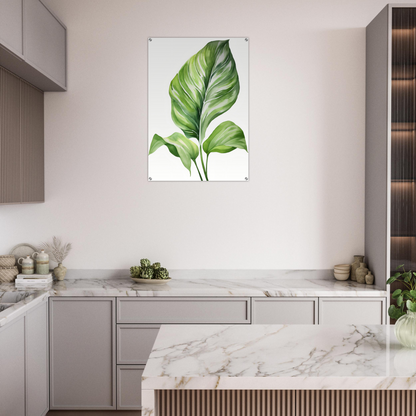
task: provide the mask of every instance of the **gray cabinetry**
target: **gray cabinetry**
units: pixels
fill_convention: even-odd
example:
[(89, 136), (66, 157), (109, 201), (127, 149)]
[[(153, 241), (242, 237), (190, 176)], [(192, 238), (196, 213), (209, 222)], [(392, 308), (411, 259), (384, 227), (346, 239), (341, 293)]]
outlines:
[(40, 0), (0, 0), (0, 65), (44, 91), (66, 91), (66, 28)]
[(97, 298), (50, 298), (50, 376), (51, 388), (50, 409), (95, 409), (99, 410), (116, 408), (116, 386), (115, 343), (115, 299), (109, 297)]
[(47, 300), (41, 304), (28, 312), (25, 318), (26, 334), (26, 416), (43, 416), (48, 412), (49, 406), (49, 378), (48, 347), (48, 327)]
[(250, 298), (188, 298), (140, 299), (118, 298), (117, 303), (117, 315), (118, 323), (146, 323), (165, 324), (172, 323), (176, 324), (189, 323), (225, 323), (229, 324), (238, 323), (250, 323)]
[(119, 365), (117, 368), (117, 409), (122, 410), (141, 410), (141, 379), (144, 369), (144, 365), (141, 366), (137, 365)]
[(319, 324), (337, 325), (348, 324), (361, 324), (365, 325), (378, 324), (384, 324), (386, 315), (386, 298), (319, 298)]
[(124, 324), (119, 324), (117, 327), (117, 364), (146, 364), (148, 358), (151, 352), (155, 340), (159, 331), (160, 325), (146, 325)]
[(0, 44), (21, 58), (23, 55), (23, 23), (22, 19), (23, 13), (23, 0), (0, 0)]
[(318, 315), (318, 298), (252, 298), (252, 322), (255, 324), (316, 324)]
[(25, 416), (25, 347), (24, 349), (25, 333), (24, 318), (22, 317), (0, 329), (0, 367), (1, 371), (0, 382), (0, 416)]
[(66, 84), (66, 29), (45, 6), (40, 0), (25, 0), (24, 15), (24, 54), (26, 62), (36, 68), (58, 84), (64, 88)]
[(44, 109), (43, 92), (29, 84), (3, 68), (0, 68), (0, 204), (33, 203), (44, 202)]

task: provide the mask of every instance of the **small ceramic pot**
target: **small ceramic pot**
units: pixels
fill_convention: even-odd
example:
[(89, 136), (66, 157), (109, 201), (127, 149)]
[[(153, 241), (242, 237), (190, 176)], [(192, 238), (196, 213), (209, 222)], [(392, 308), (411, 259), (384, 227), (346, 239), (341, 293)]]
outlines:
[(352, 281), (356, 281), (356, 271), (359, 267), (361, 262), (362, 263), (364, 259), (364, 256), (360, 255), (354, 255), (354, 260), (351, 266), (351, 279)]
[(357, 283), (361, 283), (364, 284), (365, 282), (365, 277), (368, 273), (369, 271), (366, 264), (364, 263), (360, 263), (360, 267), (356, 269), (356, 279)]
[(25, 257), (27, 258), (20, 257), (22, 258), (19, 258), (17, 263), (22, 266), (22, 274), (29, 275), (30, 275), (34, 273), (34, 261), (29, 255)]
[(33, 253), (32, 256), (36, 261), (36, 273), (42, 275), (50, 274), (49, 273), (49, 255), (43, 250), (42, 249), (40, 253), (36, 252)]
[(365, 277), (365, 283), (369, 285), (375, 284), (374, 283), (374, 276), (370, 270), (367, 275)]
[(57, 266), (54, 270), (54, 274), (57, 280), (62, 281), (60, 280), (64, 280), (67, 270), (67, 268), (60, 263), (59, 262), (58, 268)]

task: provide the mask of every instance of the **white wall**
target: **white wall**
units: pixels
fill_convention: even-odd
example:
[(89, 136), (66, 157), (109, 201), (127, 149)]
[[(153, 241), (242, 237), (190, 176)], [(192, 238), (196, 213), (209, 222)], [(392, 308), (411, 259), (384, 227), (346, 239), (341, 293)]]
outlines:
[[(45, 93), (46, 201), (43, 205), (0, 206), (0, 252), (7, 253), (12, 246), (21, 242), (36, 243), (57, 235), (73, 243), (74, 248), (66, 263), (67, 267), (79, 269), (125, 269), (144, 257), (159, 260), (171, 269), (320, 269), (351, 260), (352, 255), (363, 253), (364, 244), (365, 27), (386, 4), (380, 0), (255, 0), (44, 0), (68, 27), (68, 93)], [(250, 36), (250, 183), (148, 183), (147, 177), (147, 41), (148, 36)]]

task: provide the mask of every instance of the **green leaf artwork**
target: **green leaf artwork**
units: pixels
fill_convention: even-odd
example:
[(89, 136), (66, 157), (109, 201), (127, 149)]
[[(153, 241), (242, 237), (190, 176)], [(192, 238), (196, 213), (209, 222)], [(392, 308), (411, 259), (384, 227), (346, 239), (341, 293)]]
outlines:
[(209, 181), (208, 166), (208, 158), (211, 153), (226, 154), (237, 149), (248, 152), (246, 140), (243, 130), (231, 121), (225, 121), (219, 124), (206, 139), (206, 134), (208, 127), (216, 118), (225, 113), (236, 103), (240, 90), (240, 84), (236, 64), (229, 45), (229, 40), (218, 40), (209, 42), (186, 62), (172, 80), (168, 90), (171, 102), (171, 117), (173, 122), (184, 134), (176, 132), (167, 137), (163, 138), (158, 134), (154, 134), (149, 151), (149, 156), (162, 146), (166, 146), (171, 154), (179, 159), (192, 176), (192, 162), (195, 166), (201, 181)]

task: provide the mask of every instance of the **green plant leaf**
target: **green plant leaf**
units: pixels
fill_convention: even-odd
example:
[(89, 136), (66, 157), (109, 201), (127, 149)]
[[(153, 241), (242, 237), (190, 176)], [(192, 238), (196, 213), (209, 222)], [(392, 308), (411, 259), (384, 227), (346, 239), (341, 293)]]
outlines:
[(388, 310), (388, 313), (391, 318), (396, 320), (400, 318), (401, 316), (405, 314), (405, 312), (401, 310), (402, 309), (396, 307), (395, 305), (391, 305)]
[(195, 161), (199, 154), (199, 150), (197, 145), (189, 139), (183, 135), (179, 133), (175, 133), (165, 138), (163, 138), (156, 134), (153, 137), (152, 142), (150, 146), (149, 155), (153, 153), (162, 146), (165, 145), (167, 146), (171, 154), (175, 156), (180, 158), (184, 166), (188, 169), (191, 175), (191, 163), (193, 159)]
[(209, 137), (203, 144), (203, 149), (208, 156), (211, 152), (223, 153), (227, 153), (232, 151), (236, 149), (236, 148), (243, 149), (247, 151), (247, 147), (245, 139), (244, 133), (240, 127), (230, 121), (225, 121), (218, 126), (212, 133)]
[(396, 299), (402, 294), (402, 290), (400, 289), (398, 289), (394, 291), (392, 295), (393, 300), (394, 299)]
[(409, 283), (410, 283), (411, 279), (411, 273), (409, 272), (405, 273), (404, 272), (402, 276), (404, 277), (404, 282)]
[(416, 300), (416, 290), (412, 290), (408, 293), (410, 293), (410, 296)]
[(240, 87), (238, 75), (235, 62), (229, 46), (229, 40), (223, 41), (213, 41), (208, 43), (185, 63), (171, 82), (169, 89), (169, 94), (171, 98), (171, 115), (174, 122), (184, 133), (187, 138), (196, 138), (202, 143), (205, 137), (205, 133), (208, 126), (214, 119), (229, 110), (236, 101), (239, 93)]
[(395, 269), (399, 269), (404, 267), (404, 264), (402, 264), (396, 267), (398, 268)]
[(394, 276), (392, 276), (388, 279), (386, 283), (389, 284), (390, 284), (396, 281), (398, 278), (395, 274)]
[(403, 294), (404, 299), (410, 299), (412, 298), (409, 291), (407, 290), (403, 290), (402, 294)]
[(408, 310), (413, 311), (411, 312), (416, 312), (416, 302), (412, 302), (411, 300), (407, 300), (406, 305)]
[(402, 306), (403, 302), (403, 295), (399, 295), (401, 296), (398, 296), (397, 301), (397, 306), (400, 306), (398, 307)]

